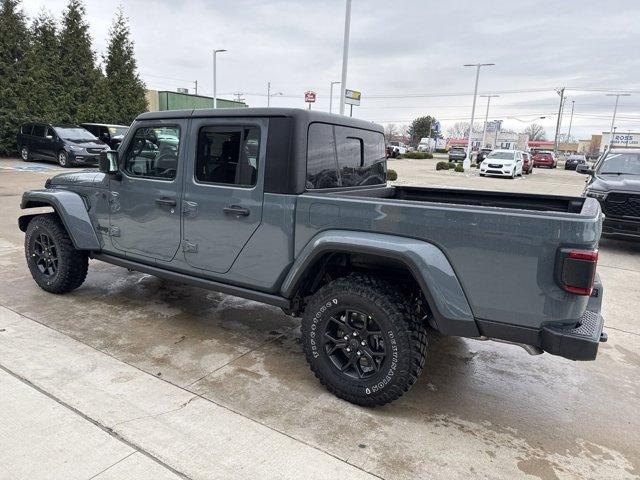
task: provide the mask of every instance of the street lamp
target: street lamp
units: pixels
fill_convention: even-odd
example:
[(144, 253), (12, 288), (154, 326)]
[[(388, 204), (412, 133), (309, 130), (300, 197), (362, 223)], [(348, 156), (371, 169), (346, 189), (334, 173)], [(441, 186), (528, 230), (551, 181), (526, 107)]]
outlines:
[(333, 93), (333, 89), (334, 85), (342, 83), (339, 81), (332, 81), (330, 87), (330, 98), (329, 113), (332, 113), (332, 109)]
[(481, 95), (481, 97), (486, 98), (487, 98), (487, 104), (483, 133), (482, 139), (481, 148), (485, 148), (485, 140), (487, 128), (488, 117), (490, 102), (491, 98), (495, 98), (501, 96), (499, 95)]
[(471, 160), (471, 146), (472, 142), (471, 139), (473, 131), (473, 126), (475, 114), (476, 101), (478, 85), (479, 78), (480, 68), (484, 66), (492, 66), (496, 64), (490, 63), (478, 64), (465, 64), (464, 67), (476, 67), (476, 72), (474, 93), (472, 109), (471, 117), (471, 121), (469, 129), (469, 135), (467, 149), (467, 155), (463, 163), (463, 166), (465, 170), (470, 168)]
[(228, 50), (224, 49), (214, 49), (213, 52), (213, 92), (214, 108), (217, 108), (217, 100), (216, 79), (216, 55), (219, 53), (225, 52)]
[(283, 96), (283, 94), (282, 92), (278, 92), (271, 94), (271, 85), (269, 81), (268, 83), (267, 102), (267, 107), (271, 106), (270, 105), (270, 98), (274, 96)]
[(345, 23), (344, 33), (343, 54), (341, 84), (340, 107), (340, 114), (344, 116), (345, 101), (346, 89), (348, 56), (349, 40), (350, 28), (351, 6), (351, 0), (346, 0)]
[(615, 96), (616, 98), (611, 125), (610, 132), (611, 136), (609, 144), (609, 150), (610, 150), (613, 142), (614, 132), (614, 125), (619, 101), (619, 97), (624, 96), (629, 96), (632, 94), (628, 93), (619, 93), (615, 94), (606, 94), (606, 96)]

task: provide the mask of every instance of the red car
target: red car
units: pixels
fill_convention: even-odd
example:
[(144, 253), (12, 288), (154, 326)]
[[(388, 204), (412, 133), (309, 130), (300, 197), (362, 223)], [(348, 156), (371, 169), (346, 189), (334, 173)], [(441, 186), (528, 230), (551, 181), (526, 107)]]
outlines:
[(533, 156), (533, 164), (536, 168), (540, 167), (555, 168), (557, 167), (557, 161), (556, 157), (554, 153), (550, 151), (538, 151)]

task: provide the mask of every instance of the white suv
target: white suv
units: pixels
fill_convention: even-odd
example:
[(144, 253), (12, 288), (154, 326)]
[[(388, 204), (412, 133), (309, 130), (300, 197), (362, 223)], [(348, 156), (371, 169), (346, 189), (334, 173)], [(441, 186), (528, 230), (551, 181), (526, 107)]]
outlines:
[(480, 166), (480, 176), (490, 175), (501, 176), (506, 176), (514, 178), (519, 175), (522, 176), (523, 172), (523, 156), (521, 151), (515, 150), (493, 150), (482, 162)]

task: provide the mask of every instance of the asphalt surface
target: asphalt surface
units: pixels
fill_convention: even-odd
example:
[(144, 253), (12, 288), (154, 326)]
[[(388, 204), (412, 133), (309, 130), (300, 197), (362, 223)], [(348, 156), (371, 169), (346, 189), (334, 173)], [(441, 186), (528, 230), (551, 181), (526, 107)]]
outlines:
[[(22, 232), (16, 227), (22, 191), (42, 187), (46, 178), (62, 170), (53, 165), (0, 160), (0, 448), (0, 478), (329, 478), (541, 478), (574, 478), (613, 479), (640, 478), (640, 328), (637, 318), (640, 294), (640, 244), (603, 239), (598, 270), (604, 284), (603, 312), (608, 339), (595, 362), (574, 362), (549, 355), (530, 356), (518, 346), (431, 335), (426, 367), (414, 388), (397, 402), (381, 408), (364, 409), (339, 400), (327, 392), (310, 373), (300, 348), (298, 322), (272, 307), (166, 281), (92, 260), (85, 285), (68, 295), (56, 296), (43, 292), (33, 283), (24, 261)], [(392, 160), (389, 165), (399, 173), (398, 183), (572, 195), (581, 193), (585, 178), (575, 172), (536, 169), (533, 175), (514, 180), (435, 171), (434, 160)]]

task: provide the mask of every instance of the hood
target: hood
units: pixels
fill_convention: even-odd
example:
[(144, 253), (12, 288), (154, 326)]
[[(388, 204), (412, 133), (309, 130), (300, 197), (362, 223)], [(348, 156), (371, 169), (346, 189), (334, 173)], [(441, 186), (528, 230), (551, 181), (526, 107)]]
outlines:
[(79, 146), (85, 148), (104, 148), (109, 146), (100, 140), (96, 139), (97, 140), (65, 140), (65, 143)]
[(105, 177), (104, 173), (93, 170), (84, 170), (84, 171), (64, 173), (52, 177), (48, 183), (50, 187), (83, 186), (92, 187), (102, 183)]
[(482, 163), (493, 164), (502, 165), (514, 163), (516, 161), (513, 159), (505, 159), (489, 158), (485, 158)]
[(619, 191), (640, 194), (640, 176), (636, 175), (597, 175), (594, 179), (594, 181), (588, 185), (588, 188), (592, 188), (596, 190), (607, 191)]

